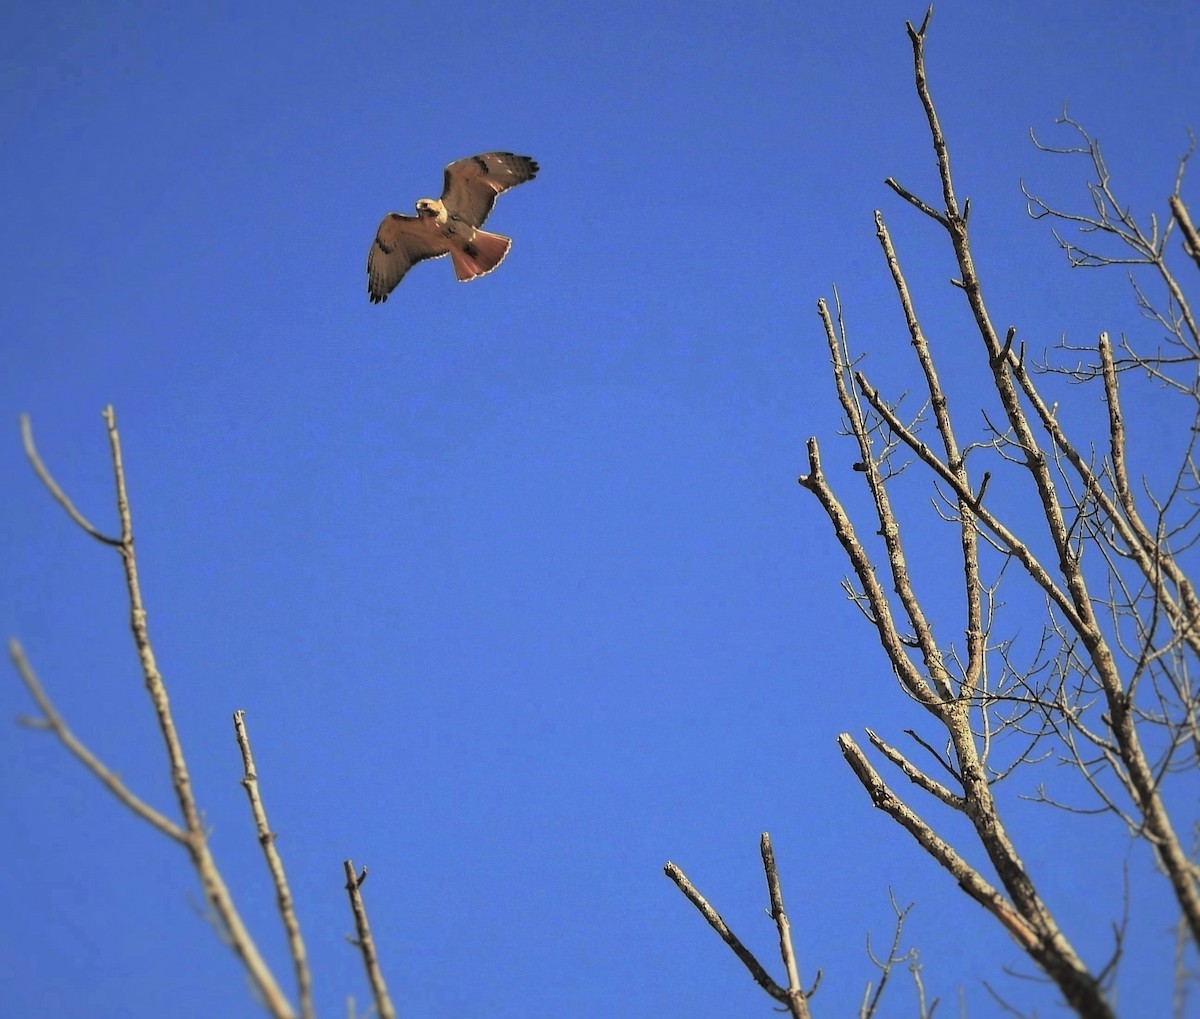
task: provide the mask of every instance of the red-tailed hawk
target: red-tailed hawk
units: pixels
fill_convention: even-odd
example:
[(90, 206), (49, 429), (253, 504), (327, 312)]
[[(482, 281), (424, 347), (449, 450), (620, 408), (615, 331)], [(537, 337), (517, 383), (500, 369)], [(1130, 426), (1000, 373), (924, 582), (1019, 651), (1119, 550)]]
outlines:
[(443, 192), (439, 200), (424, 198), (416, 201), (416, 217), (391, 212), (380, 225), (367, 259), (368, 291), (372, 303), (384, 302), (412, 266), (423, 260), (450, 254), (458, 281), (468, 281), (496, 269), (508, 252), (512, 239), (480, 229), (501, 192), (533, 178), (540, 167), (532, 158), (507, 152), (489, 152), (454, 161), (445, 167)]

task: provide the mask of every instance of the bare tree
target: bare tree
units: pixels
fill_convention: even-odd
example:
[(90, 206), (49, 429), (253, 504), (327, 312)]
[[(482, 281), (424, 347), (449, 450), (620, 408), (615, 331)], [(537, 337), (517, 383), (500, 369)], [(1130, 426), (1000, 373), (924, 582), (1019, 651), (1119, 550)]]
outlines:
[[(10, 640), (9, 652), (17, 671), (39, 709), (40, 716), (23, 720), (26, 726), (50, 732), (128, 809), (185, 850), (198, 876), (217, 932), (240, 960), (262, 1005), (276, 1019), (313, 1018), (312, 977), (291, 892), (261, 797), (258, 776), (243, 713), (237, 710), (233, 717), (236, 740), (242, 755), (243, 778), (259, 843), (262, 848), (292, 958), (299, 1006), (294, 1005), (269, 967), (239, 913), (214, 856), (193, 788), (182, 744), (175, 725), (167, 689), (153, 649), (140, 585), (131, 510), (114, 408), (103, 411), (110, 445), (120, 533), (115, 537), (103, 533), (79, 511), (50, 473), (36, 449), (30, 419), (22, 417), (22, 434), (26, 455), (41, 481), (74, 523), (92, 538), (119, 554), (123, 567), (132, 633), (143, 677), (163, 740), (181, 824), (140, 798), (77, 737), (51, 701), (17, 639)], [(367, 871), (357, 876), (351, 861), (344, 861), (346, 887), (358, 935), (352, 942), (363, 956), (378, 1015), (385, 1019), (396, 1015), (380, 971), (360, 892)]]
[[(1056, 151), (1089, 159), (1091, 211), (1071, 214), (1027, 194), (1031, 215), (1082, 231), (1082, 238), (1055, 233), (1074, 267), (1127, 266), (1137, 306), (1163, 335), (1153, 346), (1103, 333), (1091, 344), (1066, 346), (1057, 360), (1035, 367), (1014, 327), (996, 327), (971, 249), (969, 200), (960, 203), (947, 146), (925, 70), (925, 45), (932, 7), (918, 28), (908, 24), (917, 94), (926, 116), (940, 181), (940, 197), (927, 202), (889, 177), (887, 186), (944, 232), (958, 266), (953, 285), (964, 299), (981, 345), (975, 391), (987, 390), (981, 428), (969, 428), (952, 405), (882, 214), (875, 212), (876, 233), (910, 338), (925, 406), (911, 415), (857, 370), (840, 301), (817, 303), (846, 433), (855, 445), (853, 469), (865, 483), (874, 512), (865, 529), (851, 517), (826, 471), (817, 439), (807, 441), (808, 470), (799, 483), (816, 498), (850, 564), (845, 590), (872, 629), (903, 692), (923, 710), (934, 735), (905, 730), (936, 771), (920, 765), (877, 732), (866, 730), (868, 744), (925, 796), (909, 801), (895, 792), (853, 735), (839, 735), (840, 750), (875, 806), (890, 816), (1006, 930), (1079, 1016), (1113, 1017), (1111, 988), (1122, 954), (1123, 924), (1116, 923), (1111, 956), (1094, 964), (1082, 958), (1053, 905), (1055, 888), (1043, 888), (1025, 865), (996, 784), (1019, 773), (1034, 797), (1055, 808), (1110, 813), (1114, 838), (1145, 840), (1178, 905), (1181, 937), (1200, 946), (1200, 873), (1184, 839), (1197, 826), (1193, 800), (1198, 751), (1196, 663), (1200, 647), (1200, 602), (1185, 567), (1197, 530), (1195, 445), (1200, 434), (1200, 334), (1173, 262), (1180, 250), (1200, 263), (1200, 247), (1180, 192), (1187, 155), (1181, 158), (1166, 216), (1144, 227), (1117, 198), (1099, 146), (1074, 120), (1062, 119), (1080, 143)], [(917, 588), (951, 575), (941, 561), (932, 579), (926, 562), (906, 554), (905, 539), (914, 527), (894, 498), (898, 485), (912, 486), (922, 471), (936, 512), (956, 532), (961, 618), (936, 618)], [(1128, 435), (1120, 387), (1133, 383), (1154, 387), (1179, 405), (1176, 462), (1163, 478), (1135, 465), (1138, 446)], [(1072, 434), (1050, 391), (1065, 381), (1098, 385), (1107, 414), (1099, 435)], [(1092, 801), (1078, 803), (1049, 795), (1037, 769), (1066, 763)], [(1040, 617), (1040, 638), (1031, 644), (1005, 631), (1004, 600)], [(970, 821), (973, 845), (959, 848), (940, 834), (930, 815), (946, 808)], [(1140, 273), (1152, 275), (1165, 296), (1156, 299)], [(987, 869), (968, 862), (977, 848), (986, 853)]]

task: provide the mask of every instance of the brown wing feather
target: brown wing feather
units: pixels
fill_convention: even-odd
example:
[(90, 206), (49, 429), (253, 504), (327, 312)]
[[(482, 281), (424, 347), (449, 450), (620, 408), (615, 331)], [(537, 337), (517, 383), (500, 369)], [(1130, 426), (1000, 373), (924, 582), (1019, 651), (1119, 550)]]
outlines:
[(412, 266), (425, 259), (439, 257), (448, 253), (449, 248), (430, 219), (391, 213), (382, 222), (369, 252), (367, 265), (369, 297), (373, 304), (383, 302)]
[(533, 179), (540, 167), (532, 158), (507, 152), (489, 152), (458, 160), (446, 165), (444, 176), (444, 187), (441, 200), (451, 214), (476, 227), (481, 226), (492, 209), (499, 194), (518, 184)]

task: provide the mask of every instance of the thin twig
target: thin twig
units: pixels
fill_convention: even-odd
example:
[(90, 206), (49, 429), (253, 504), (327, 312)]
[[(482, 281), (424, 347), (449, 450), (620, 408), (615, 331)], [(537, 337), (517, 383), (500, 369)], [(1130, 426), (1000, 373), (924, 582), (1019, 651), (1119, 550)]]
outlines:
[(396, 1012), (388, 993), (376, 952), (360, 890), (367, 876), (367, 867), (363, 867), (361, 874), (357, 873), (351, 860), (344, 860), (344, 868), (347, 881), (346, 887), (355, 921), (357, 936), (352, 942), (359, 949), (364, 961), (368, 980), (375, 1000), (377, 1013), (380, 1019), (395, 1019)]
[(906, 918), (913, 907), (911, 903), (902, 909), (897, 905), (893, 891), (889, 890), (889, 896), (896, 920), (892, 941), (886, 959), (880, 961), (875, 955), (871, 947), (870, 935), (867, 936), (867, 953), (873, 964), (881, 971), (878, 985), (874, 987), (868, 981), (858, 1019), (873, 1019), (878, 1009), (882, 996), (891, 976), (892, 971), (897, 963), (915, 959), (915, 948), (904, 954), (898, 954)]
[(798, 966), (791, 937), (790, 923), (784, 909), (781, 887), (769, 834), (765, 832), (761, 834), (760, 849), (768, 888), (771, 914), (777, 926), (781, 954), (788, 980), (788, 1007), (794, 1019), (809, 1019), (810, 1014), (805, 993), (800, 981)]
[(55, 480), (42, 460), (35, 446), (30, 415), (23, 414), (19, 417), (24, 451), (35, 472), (52, 496), (80, 528), (98, 541), (111, 546), (120, 547), (122, 540), (105, 535), (92, 525), (76, 508), (72, 502)]
[(907, 190), (892, 177), (888, 177), (884, 180), (885, 185), (891, 188), (895, 193), (944, 227), (949, 226), (944, 214), (940, 213), (926, 202)]
[(271, 831), (260, 795), (258, 777), (244, 720), (244, 711), (238, 709), (233, 716), (234, 727), (244, 766), (244, 776), (242, 782), (247, 794), (255, 824), (257, 834), (276, 892), (278, 908), (286, 930), (296, 976), (301, 1015), (306, 1019), (313, 1019), (314, 1011), (312, 998), (311, 973), (297, 915), (281, 857), (275, 845), (276, 835)]
[[(887, 743), (872, 730), (868, 728), (866, 732), (873, 745), (878, 749), (914, 783), (949, 806), (959, 811), (964, 810), (964, 798), (954, 793), (931, 777), (927, 775), (910, 762), (902, 753)], [(938, 761), (944, 763), (939, 755)]]
[(74, 735), (45, 692), (28, 661), (21, 645), (16, 639), (9, 639), (10, 656), (19, 674), (42, 713), (43, 719), (33, 720), (37, 727), (47, 728), (55, 734), (70, 753), (76, 757), (113, 795), (138, 816), (174, 841), (186, 844), (189, 837), (187, 832), (131, 792), (117, 775), (109, 769)]

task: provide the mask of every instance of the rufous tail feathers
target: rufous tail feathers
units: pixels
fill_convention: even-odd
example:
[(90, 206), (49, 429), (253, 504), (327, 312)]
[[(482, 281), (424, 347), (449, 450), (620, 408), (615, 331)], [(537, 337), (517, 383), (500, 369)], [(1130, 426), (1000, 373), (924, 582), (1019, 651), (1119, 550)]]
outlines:
[(472, 240), (461, 247), (453, 247), (450, 252), (455, 272), (459, 281), (468, 281), (492, 271), (503, 261), (511, 246), (511, 238), (477, 229)]

